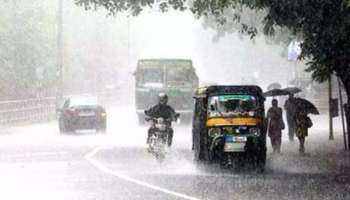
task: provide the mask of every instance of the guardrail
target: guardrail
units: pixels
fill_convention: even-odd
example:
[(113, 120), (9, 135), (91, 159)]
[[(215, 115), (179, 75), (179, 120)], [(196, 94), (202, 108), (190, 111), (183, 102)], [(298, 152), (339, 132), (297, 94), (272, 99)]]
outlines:
[[(56, 106), (57, 102), (55, 97), (43, 97), (45, 98), (27, 99), (23, 100), (5, 101), (0, 101), (0, 125), (10, 125), (22, 123), (32, 123), (45, 121), (55, 119), (56, 115)], [(106, 106), (110, 106), (114, 104), (117, 100), (117, 96), (116, 92), (104, 92), (98, 94), (99, 99), (101, 103)]]
[(0, 101), (0, 124), (13, 124), (23, 122), (35, 122), (52, 119), (55, 117), (56, 103), (56, 98), (52, 97), (47, 97), (45, 98), (31, 99), (11, 101)]

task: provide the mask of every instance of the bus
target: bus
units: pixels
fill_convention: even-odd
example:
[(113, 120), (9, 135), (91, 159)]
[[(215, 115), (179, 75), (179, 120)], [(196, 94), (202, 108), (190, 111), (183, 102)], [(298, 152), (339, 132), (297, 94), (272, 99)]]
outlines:
[(143, 123), (145, 118), (144, 111), (157, 103), (157, 98), (159, 93), (163, 92), (167, 94), (169, 98), (168, 104), (174, 108), (177, 113), (180, 113), (180, 119), (186, 121), (192, 119), (193, 101), (193, 93), (200, 83), (191, 59), (140, 59), (138, 61), (136, 70), (134, 74), (136, 79), (135, 84), (135, 96), (136, 110), (140, 124)]

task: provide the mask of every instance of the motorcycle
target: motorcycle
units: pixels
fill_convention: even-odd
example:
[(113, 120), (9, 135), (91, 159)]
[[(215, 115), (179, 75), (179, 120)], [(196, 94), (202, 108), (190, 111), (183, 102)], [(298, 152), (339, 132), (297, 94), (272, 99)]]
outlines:
[[(165, 159), (166, 151), (166, 147), (168, 139), (168, 132), (171, 127), (171, 123), (172, 119), (156, 118), (152, 117), (148, 117), (147, 116), (146, 121), (151, 121), (154, 131), (152, 135), (151, 135), (149, 139), (149, 143), (148, 152), (149, 152), (154, 155), (156, 159), (160, 162), (161, 162)], [(175, 117), (175, 122), (179, 116), (179, 114), (178, 113)]]

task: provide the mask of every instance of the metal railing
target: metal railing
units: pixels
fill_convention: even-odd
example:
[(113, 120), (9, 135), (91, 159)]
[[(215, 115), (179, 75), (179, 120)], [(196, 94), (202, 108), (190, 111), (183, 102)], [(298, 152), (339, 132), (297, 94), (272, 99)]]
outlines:
[(52, 97), (45, 97), (47, 98), (29, 99), (24, 100), (6, 101), (0, 101), (0, 124), (12, 124), (24, 122), (35, 122), (52, 119), (55, 117), (56, 103), (56, 98)]
[[(0, 125), (12, 125), (22, 123), (32, 123), (46, 121), (55, 119), (56, 115), (56, 111), (57, 105), (56, 97), (45, 97), (43, 98), (28, 99), (22, 100), (4, 101), (0, 101)], [(102, 92), (97, 95), (102, 105), (109, 106), (113, 105), (116, 101), (118, 96), (116, 92)]]

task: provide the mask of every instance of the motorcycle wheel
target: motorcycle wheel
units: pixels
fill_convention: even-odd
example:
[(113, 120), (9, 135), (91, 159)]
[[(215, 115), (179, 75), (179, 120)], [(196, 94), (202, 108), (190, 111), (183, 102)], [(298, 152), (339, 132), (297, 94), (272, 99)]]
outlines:
[(157, 154), (156, 157), (157, 161), (160, 163), (162, 163), (164, 161), (165, 157), (165, 156), (162, 152), (161, 154)]

